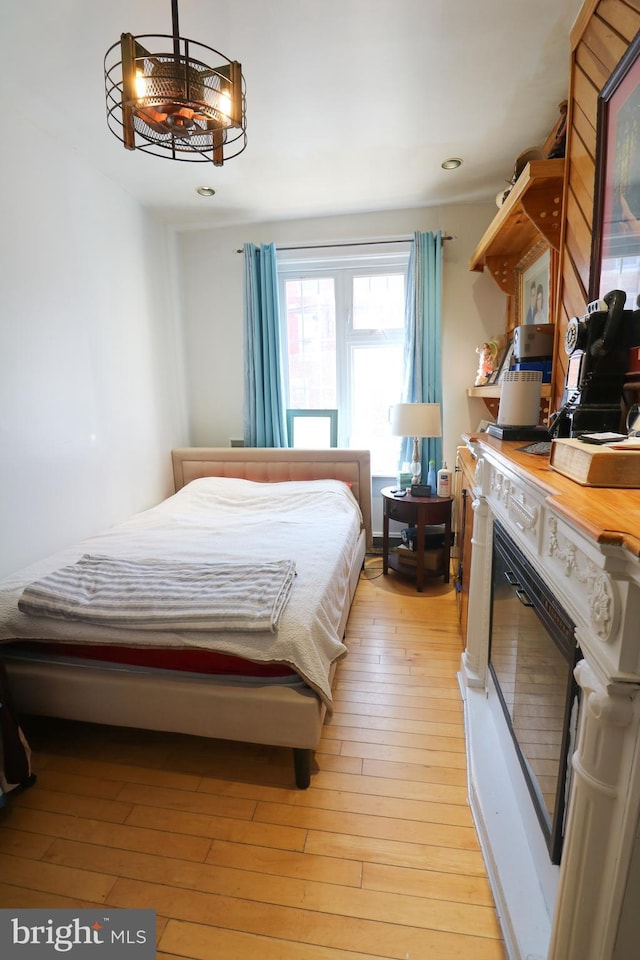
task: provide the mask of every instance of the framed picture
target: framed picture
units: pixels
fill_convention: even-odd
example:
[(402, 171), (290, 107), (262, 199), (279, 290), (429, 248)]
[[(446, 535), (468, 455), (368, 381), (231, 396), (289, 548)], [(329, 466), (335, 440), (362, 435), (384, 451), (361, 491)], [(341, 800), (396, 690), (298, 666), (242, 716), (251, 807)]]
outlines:
[(497, 358), (493, 369), (487, 378), (486, 385), (492, 385), (498, 382), (498, 376), (502, 363), (504, 355), (504, 351), (500, 352)]
[(640, 33), (632, 43), (600, 93), (598, 100), (596, 144), (596, 167), (589, 298), (592, 302), (613, 289), (623, 289), (627, 295), (626, 306), (633, 309), (640, 284)]
[(497, 382), (500, 383), (504, 378), (505, 373), (509, 371), (513, 357), (513, 340), (510, 339), (500, 363), (497, 376)]
[(509, 370), (513, 354), (513, 342), (511, 339), (500, 355), (497, 363), (486, 384), (495, 384), (501, 382), (505, 373)]
[(544, 240), (538, 243), (525, 255), (516, 268), (516, 295), (515, 312), (517, 325), (545, 323), (549, 323), (552, 315), (550, 299), (550, 245)]
[(476, 429), (475, 433), (482, 433), (486, 432), (490, 423), (494, 422), (487, 419), (481, 419)]

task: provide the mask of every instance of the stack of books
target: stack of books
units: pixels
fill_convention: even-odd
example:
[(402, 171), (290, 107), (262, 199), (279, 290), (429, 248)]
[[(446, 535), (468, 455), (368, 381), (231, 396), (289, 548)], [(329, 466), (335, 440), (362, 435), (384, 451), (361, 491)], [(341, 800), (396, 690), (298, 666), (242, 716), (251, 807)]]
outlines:
[(397, 476), (397, 486), (401, 489), (410, 489), (412, 485), (413, 481), (413, 476), (410, 472), (400, 471)]
[(411, 565), (415, 567), (417, 563), (417, 553), (405, 544), (399, 544), (396, 549), (398, 561), (404, 564)]
[[(424, 569), (427, 571), (436, 572), (441, 569), (444, 558), (444, 551), (442, 547), (435, 549), (426, 549), (424, 552)], [(411, 549), (404, 544), (399, 544), (396, 549), (396, 553), (399, 563), (416, 568), (417, 562), (417, 552)]]

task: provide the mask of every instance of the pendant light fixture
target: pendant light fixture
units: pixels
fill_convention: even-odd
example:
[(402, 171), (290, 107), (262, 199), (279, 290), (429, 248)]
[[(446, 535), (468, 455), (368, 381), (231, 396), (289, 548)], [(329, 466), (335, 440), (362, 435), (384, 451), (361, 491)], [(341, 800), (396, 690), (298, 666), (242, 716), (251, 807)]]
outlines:
[[(133, 35), (123, 32), (120, 40), (107, 51), (104, 62), (107, 120), (110, 129), (126, 148), (172, 159), (190, 161), (212, 161), (217, 167), (246, 148), (246, 97), (241, 65), (208, 46), (179, 36), (177, 0), (171, 0), (173, 35)], [(204, 60), (213, 58), (216, 66), (209, 66)]]

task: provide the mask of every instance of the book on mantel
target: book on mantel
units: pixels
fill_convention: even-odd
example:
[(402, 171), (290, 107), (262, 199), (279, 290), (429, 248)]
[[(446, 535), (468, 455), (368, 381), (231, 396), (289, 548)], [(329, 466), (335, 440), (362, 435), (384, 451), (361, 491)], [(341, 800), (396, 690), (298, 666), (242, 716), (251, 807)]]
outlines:
[(577, 438), (563, 438), (552, 440), (550, 456), (550, 466), (554, 470), (584, 486), (593, 486), (627, 488), (640, 487), (640, 443), (636, 444), (597, 445), (584, 442)]

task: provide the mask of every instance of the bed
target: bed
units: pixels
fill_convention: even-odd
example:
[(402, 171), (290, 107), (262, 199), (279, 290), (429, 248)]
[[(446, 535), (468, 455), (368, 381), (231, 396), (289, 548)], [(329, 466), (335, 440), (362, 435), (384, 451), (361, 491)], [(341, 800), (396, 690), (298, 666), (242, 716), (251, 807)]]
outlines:
[[(321, 451), (263, 448), (182, 448), (172, 451), (175, 494), (153, 509), (12, 575), (0, 584), (0, 651), (18, 709), (22, 713), (292, 748), (296, 786), (309, 786), (312, 759), (325, 717), (332, 707), (331, 687), (337, 664), (346, 651), (341, 641), (371, 534), (370, 460), (368, 451), (334, 449)], [(76, 619), (44, 617), (39, 607), (28, 608), (29, 584), (48, 585), (51, 576), (97, 559), (131, 563), (146, 574), (144, 564), (197, 563), (256, 570), (287, 561), (291, 566), (287, 598), (279, 601), (277, 622), (247, 621), (229, 620), (227, 609), (215, 622), (167, 624), (160, 627), (150, 619), (143, 628), (123, 615), (117, 624)], [(222, 659), (202, 669), (196, 656), (209, 654)], [(336, 519), (324, 512), (337, 507)], [(154, 652), (169, 659), (153, 660)]]

